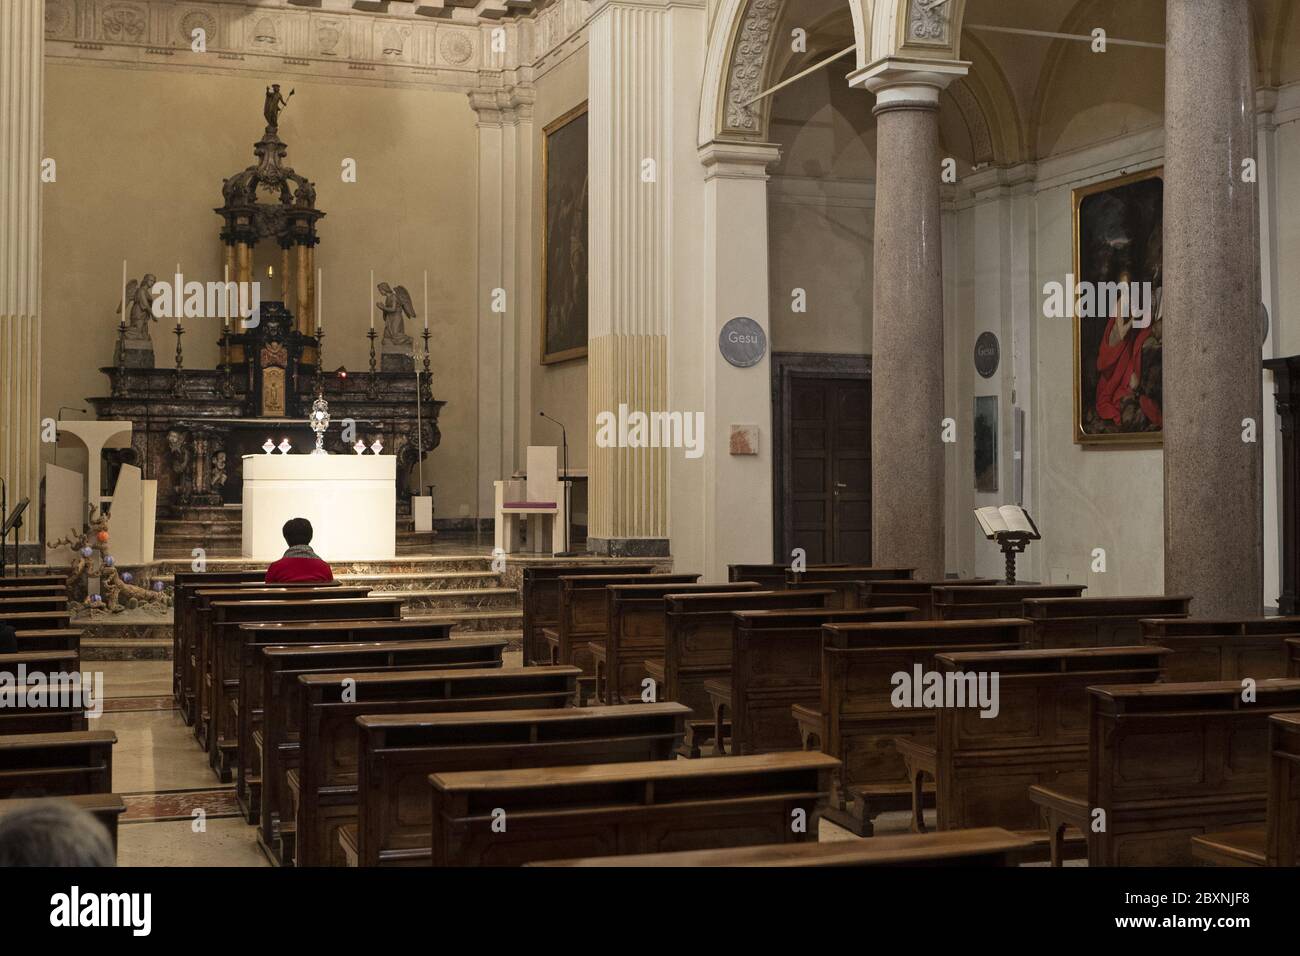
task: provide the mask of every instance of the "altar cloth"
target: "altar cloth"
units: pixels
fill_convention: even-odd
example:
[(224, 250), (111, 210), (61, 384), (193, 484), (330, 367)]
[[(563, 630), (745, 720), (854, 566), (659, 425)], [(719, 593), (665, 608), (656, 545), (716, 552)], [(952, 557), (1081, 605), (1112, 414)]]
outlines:
[(275, 455), (247, 455), (243, 457), (243, 497), (242, 556), (253, 559), (270, 561), (280, 558), (287, 546), (281, 533), (284, 523), (295, 516), (308, 519), (314, 528), (313, 549), (326, 561), (393, 559), (396, 555), (396, 457), (392, 455)]

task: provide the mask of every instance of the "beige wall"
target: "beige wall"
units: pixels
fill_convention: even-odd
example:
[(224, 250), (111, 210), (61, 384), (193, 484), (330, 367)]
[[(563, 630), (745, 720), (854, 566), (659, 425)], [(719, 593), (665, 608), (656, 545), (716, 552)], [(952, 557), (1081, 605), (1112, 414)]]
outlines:
[[(781, 147), (781, 159), (772, 171), (769, 186), (769, 272), (772, 351), (868, 354), (871, 347), (873, 198), (875, 125), (871, 110), (874, 100), (867, 92), (849, 88), (839, 63), (780, 92), (774, 97), (770, 138)], [(807, 312), (792, 311), (793, 294), (797, 288), (805, 291)]]
[[(179, 261), (188, 280), (221, 278), (220, 219), (211, 210), (221, 204), (221, 180), (253, 162), (252, 145), (262, 134), (261, 104), (266, 77), (230, 73), (116, 68), (50, 60), (46, 69), (45, 153), (58, 162), (58, 182), (44, 186), (44, 329), (42, 413), (53, 416), (60, 405), (82, 406), (86, 397), (107, 394), (107, 380), (97, 369), (112, 363), (121, 261), (126, 258), (133, 278), (149, 270), (164, 279)], [(473, 349), (476, 206), (474, 117), (464, 94), (296, 79), (284, 83), (297, 91), (280, 122), (291, 166), (316, 182), (323, 219), (316, 262), (323, 270), (326, 362), (356, 372), (368, 368), (368, 275), (410, 288), (421, 313), (421, 270), (430, 272), (431, 349), (435, 396), (448, 402), (441, 419), (442, 445), (427, 459), (425, 480), (436, 484), (439, 517), (451, 517), (471, 502), (477, 417)], [(219, 322), (193, 319), (184, 338), (186, 368), (213, 368), (219, 360)], [(172, 364), (176, 340), (161, 323), (153, 328), (156, 363)], [(339, 166), (346, 156), (358, 161), (357, 183), (343, 184)]]
[(538, 418), (537, 411), (543, 411), (568, 426), (570, 467), (579, 469), (587, 467), (587, 430), (588, 408), (587, 359), (579, 359), (551, 365), (541, 365), (540, 358), (541, 293), (543, 273), (541, 238), (545, 222), (542, 147), (545, 127), (588, 99), (588, 47), (582, 45), (547, 69), (536, 79), (536, 101), (534, 111), (534, 132), (536, 145), (534, 193), (535, 197), (533, 251), (536, 273), (537, 305), (534, 311), (539, 325), (531, 335), (531, 350), (520, 361), (531, 361), (534, 365), (531, 384), (532, 409), (523, 409), (520, 432), (520, 445), (535, 444), (559, 444), (559, 428)]

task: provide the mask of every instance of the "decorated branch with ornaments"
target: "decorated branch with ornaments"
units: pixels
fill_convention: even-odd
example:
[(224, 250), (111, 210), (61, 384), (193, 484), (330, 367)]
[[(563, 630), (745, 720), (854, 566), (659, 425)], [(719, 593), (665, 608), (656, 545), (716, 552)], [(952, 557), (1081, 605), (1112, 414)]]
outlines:
[[(73, 551), (73, 562), (69, 570), (68, 580), (74, 596), (73, 602), (89, 609), (117, 612), (144, 607), (167, 607), (170, 603), (161, 580), (154, 580), (148, 587), (137, 584), (131, 571), (119, 571), (109, 550), (110, 539), (107, 516), (95, 516), (93, 503), (89, 509), (87, 528), (79, 533), (73, 528), (68, 536), (47, 544), (47, 548), (67, 547)], [(98, 591), (92, 589), (91, 581), (98, 578)]]

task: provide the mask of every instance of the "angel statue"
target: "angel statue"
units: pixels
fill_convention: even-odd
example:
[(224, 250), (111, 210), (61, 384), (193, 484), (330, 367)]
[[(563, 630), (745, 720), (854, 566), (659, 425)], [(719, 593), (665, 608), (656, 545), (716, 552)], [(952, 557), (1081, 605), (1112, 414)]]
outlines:
[[(145, 274), (141, 280), (131, 280), (126, 287), (125, 294), (127, 313), (119, 347), (124, 350), (122, 358), (125, 366), (151, 368), (154, 364), (153, 345), (150, 333), (150, 323), (158, 321), (153, 312), (153, 303), (157, 296), (153, 291), (157, 278), (152, 274)], [(121, 315), (123, 306), (120, 302), (115, 314)]]
[(391, 287), (388, 283), (381, 283), (376, 287), (383, 297), (377, 304), (383, 316), (384, 330), (382, 341), (384, 371), (414, 371), (413, 338), (405, 332), (405, 319), (417, 317), (409, 292), (404, 286)]

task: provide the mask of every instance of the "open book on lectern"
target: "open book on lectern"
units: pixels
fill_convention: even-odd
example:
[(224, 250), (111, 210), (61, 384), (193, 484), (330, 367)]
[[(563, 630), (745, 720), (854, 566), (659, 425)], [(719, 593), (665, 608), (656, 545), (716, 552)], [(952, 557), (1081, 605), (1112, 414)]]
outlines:
[(999, 507), (991, 506), (977, 508), (974, 512), (987, 538), (992, 539), (1004, 534), (1025, 535), (1034, 540), (1039, 540), (1041, 536), (1031, 517), (1023, 508), (1013, 505), (1004, 505)]

